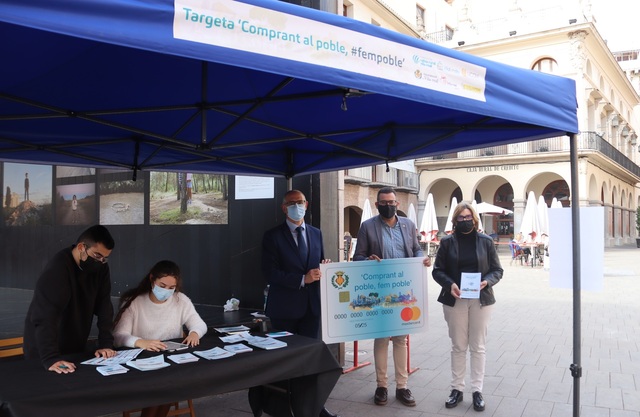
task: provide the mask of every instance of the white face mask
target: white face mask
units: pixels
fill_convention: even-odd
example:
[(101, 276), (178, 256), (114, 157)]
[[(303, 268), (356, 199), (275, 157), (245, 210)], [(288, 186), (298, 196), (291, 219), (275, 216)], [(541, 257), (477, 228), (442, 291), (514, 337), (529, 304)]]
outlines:
[(160, 287), (154, 284), (152, 291), (154, 295), (158, 300), (162, 302), (167, 300), (174, 293), (175, 289), (168, 289)]
[(305, 215), (306, 211), (306, 209), (305, 204), (296, 204), (287, 207), (287, 216), (294, 221), (299, 221), (303, 219)]

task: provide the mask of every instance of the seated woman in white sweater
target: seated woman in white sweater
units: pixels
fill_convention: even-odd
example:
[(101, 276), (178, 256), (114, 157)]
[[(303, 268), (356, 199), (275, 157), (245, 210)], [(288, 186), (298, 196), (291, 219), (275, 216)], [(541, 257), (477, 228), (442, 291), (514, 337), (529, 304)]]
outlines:
[(134, 347), (152, 351), (159, 351), (165, 349), (163, 340), (183, 338), (183, 325), (190, 331), (182, 342), (191, 346), (197, 346), (201, 337), (207, 333), (207, 326), (196, 311), (191, 301), (187, 296), (180, 292), (182, 281), (179, 267), (172, 261), (165, 260), (156, 263), (138, 286), (126, 292), (121, 296), (120, 305), (120, 310), (114, 321), (114, 338), (116, 347)]
[[(113, 334), (116, 347), (127, 347), (140, 348), (151, 351), (163, 351), (167, 346), (161, 341), (170, 339), (183, 338), (183, 343), (193, 346), (199, 345), (200, 338), (207, 332), (207, 326), (196, 311), (194, 306), (190, 299), (181, 292), (182, 281), (179, 267), (172, 261), (164, 260), (155, 264), (137, 287), (131, 289), (123, 294), (120, 299), (120, 309), (114, 321), (114, 330)], [(157, 416), (166, 416), (171, 404), (165, 404), (159, 406), (143, 409), (142, 416), (146, 417)], [(184, 338), (183, 329), (186, 325), (189, 334)]]

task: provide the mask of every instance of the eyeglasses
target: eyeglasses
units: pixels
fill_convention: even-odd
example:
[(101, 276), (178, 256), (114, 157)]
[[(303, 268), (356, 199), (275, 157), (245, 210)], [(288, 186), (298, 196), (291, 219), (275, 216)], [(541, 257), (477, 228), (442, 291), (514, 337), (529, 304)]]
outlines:
[(395, 200), (381, 200), (376, 203), (380, 206), (395, 206), (399, 203)]
[(468, 215), (466, 216), (457, 216), (457, 221), (464, 221), (473, 220), (473, 216), (472, 215)]
[(94, 253), (89, 253), (89, 246), (85, 244), (85, 250), (87, 254), (88, 255), (92, 257), (95, 260), (103, 264), (108, 262), (108, 257), (106, 257), (98, 253), (96, 253), (92, 251)]
[(289, 206), (298, 205), (296, 204), (304, 205), (306, 202), (306, 200), (298, 200), (294, 201), (288, 201), (284, 203), (285, 206)]

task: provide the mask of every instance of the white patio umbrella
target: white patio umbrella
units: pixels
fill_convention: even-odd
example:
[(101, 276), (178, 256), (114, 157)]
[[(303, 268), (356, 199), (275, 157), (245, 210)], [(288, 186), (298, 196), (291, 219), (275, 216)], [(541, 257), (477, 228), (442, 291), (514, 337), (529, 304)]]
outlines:
[[(479, 224), (478, 225), (478, 231), (484, 233), (484, 228), (481, 217), (482, 216), (478, 215)], [(479, 213), (477, 208), (478, 204), (477, 204), (475, 199), (473, 199), (471, 204), (474, 209), (477, 212), (475, 213)]]
[[(360, 224), (372, 217), (373, 217), (373, 213), (369, 199), (365, 199), (362, 208), (361, 220)], [(357, 242), (357, 238), (353, 237), (351, 241), (351, 249), (349, 253), (348, 260), (352, 259), (353, 255), (354, 255)]]
[(374, 216), (373, 215), (373, 214), (371, 206), (369, 199), (366, 199), (363, 205), (363, 208), (361, 218), (361, 224), (365, 221)]
[(561, 202), (555, 197), (553, 197), (551, 205), (550, 209), (551, 208), (563, 208), (563, 206)]
[(532, 242), (538, 243), (541, 237), (540, 228), (540, 222), (538, 212), (538, 205), (535, 198), (533, 191), (530, 191), (528, 195), (527, 201), (524, 212), (520, 231), (523, 235), (524, 239), (527, 240), (529, 236), (532, 232), (535, 232), (535, 237)]
[(475, 207), (478, 214), (488, 214), (493, 215), (506, 214), (510, 214), (514, 212), (511, 210), (485, 202), (480, 202), (482, 203), (477, 203)]
[(453, 197), (451, 203), (450, 208), (444, 230), (447, 234), (451, 233), (453, 229), (452, 220), (453, 212), (458, 203), (456, 197)]
[(414, 203), (410, 203), (407, 213), (407, 218), (411, 220), (417, 228), (418, 223), (417, 222), (417, 216), (415, 208), (413, 204)]
[(423, 214), (421, 223), (419, 229), (420, 233), (425, 232), (427, 241), (431, 241), (432, 234), (437, 233), (439, 230), (433, 196), (431, 193), (429, 193), (425, 205), (425, 209)]
[(548, 207), (545, 200), (543, 196), (541, 195), (538, 200), (538, 211), (540, 227), (540, 238), (543, 233), (549, 235), (549, 226), (548, 211)]

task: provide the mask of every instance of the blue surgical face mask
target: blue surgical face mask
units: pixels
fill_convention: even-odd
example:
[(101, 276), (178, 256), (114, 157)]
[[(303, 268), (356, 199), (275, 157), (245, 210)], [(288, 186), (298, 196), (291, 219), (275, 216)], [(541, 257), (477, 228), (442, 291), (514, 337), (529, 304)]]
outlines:
[(169, 289), (160, 287), (154, 284), (152, 290), (152, 291), (154, 295), (158, 300), (162, 302), (167, 300), (170, 296), (174, 294), (175, 289)]
[(305, 217), (306, 209), (305, 204), (295, 204), (287, 207), (287, 214), (289, 218), (296, 222), (301, 220)]

